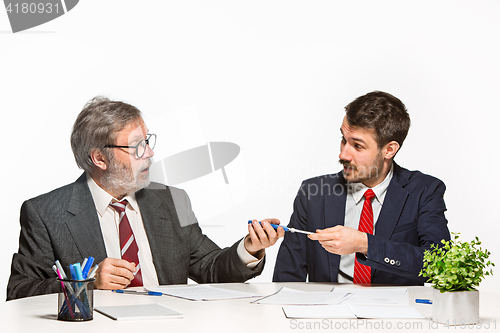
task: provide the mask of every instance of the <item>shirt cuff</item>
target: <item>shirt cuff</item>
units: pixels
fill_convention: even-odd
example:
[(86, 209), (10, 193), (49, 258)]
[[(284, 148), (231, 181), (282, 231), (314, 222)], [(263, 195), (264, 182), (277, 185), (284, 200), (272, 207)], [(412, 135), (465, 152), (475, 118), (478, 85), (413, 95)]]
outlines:
[(244, 242), (245, 238), (243, 238), (240, 242), (237, 248), (237, 253), (240, 258), (245, 265), (249, 268), (253, 268), (259, 264), (262, 260), (264, 258), (265, 250), (258, 251), (256, 255), (261, 258), (260, 259), (250, 254), (246, 249), (244, 245)]

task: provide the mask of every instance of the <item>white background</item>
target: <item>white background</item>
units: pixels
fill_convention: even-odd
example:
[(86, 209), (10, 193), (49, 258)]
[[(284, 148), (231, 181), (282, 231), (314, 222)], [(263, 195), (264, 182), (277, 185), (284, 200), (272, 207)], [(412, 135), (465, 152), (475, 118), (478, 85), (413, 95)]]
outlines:
[[(241, 147), (241, 154), (226, 168), (230, 185), (225, 185), (220, 171), (178, 186), (188, 190), (203, 230), (221, 246), (228, 246), (246, 233), (246, 220), (253, 218), (277, 217), (286, 224), (292, 212), (292, 202), (302, 180), (316, 175), (338, 171), (339, 129), (345, 105), (358, 96), (374, 90), (387, 91), (400, 98), (408, 108), (413, 123), (408, 137), (396, 160), (400, 165), (436, 176), (447, 184), (446, 201), (450, 231), (461, 232), (464, 241), (478, 236), (492, 253), (492, 260), (500, 264), (497, 205), (499, 140), (496, 133), (499, 121), (500, 29), (500, 3), (495, 1), (125, 1), (84, 0), (65, 15), (53, 21), (21, 33), (12, 34), (6, 13), (0, 9), (0, 109), (2, 113), (2, 236), (0, 264), (0, 298), (4, 298), (12, 255), (18, 249), (19, 211), (22, 201), (76, 180), (81, 173), (74, 161), (69, 143), (71, 128), (78, 113), (89, 99), (99, 94), (127, 101), (141, 109), (151, 130), (159, 134), (157, 157), (163, 153), (163, 157), (212, 141), (232, 141)], [(271, 281), (277, 246), (268, 251), (266, 269), (256, 282)], [(500, 280), (499, 274), (483, 281), (481, 290), (494, 291)], [(182, 119), (183, 110), (189, 110), (187, 119)], [(182, 128), (182, 135), (171, 135)]]

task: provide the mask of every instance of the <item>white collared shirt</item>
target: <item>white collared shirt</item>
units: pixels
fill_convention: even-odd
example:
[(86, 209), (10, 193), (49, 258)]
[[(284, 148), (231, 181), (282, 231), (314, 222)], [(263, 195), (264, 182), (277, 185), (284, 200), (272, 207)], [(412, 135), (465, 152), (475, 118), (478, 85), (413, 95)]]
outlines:
[[(118, 201), (114, 197), (98, 186), (90, 176), (87, 176), (87, 182), (93, 198), (99, 218), (102, 233), (107, 254), (108, 257), (121, 259), (121, 253), (119, 235), (119, 213), (109, 205), (113, 201)], [(151, 287), (158, 286), (158, 281), (147, 236), (142, 220), (139, 207), (134, 194), (125, 196), (122, 200), (127, 200), (126, 213), (128, 219), (138, 246), (139, 250), (138, 254), (144, 286)]]
[[(119, 201), (95, 183), (95, 181), (87, 174), (87, 183), (94, 201), (98, 215), (105, 246), (108, 257), (121, 259), (121, 254), (119, 236), (119, 213), (109, 205), (113, 201)], [(149, 243), (138, 204), (134, 194), (125, 196), (122, 200), (127, 200), (126, 213), (139, 249), (138, 253), (143, 281), (144, 287), (154, 287), (159, 285)], [(250, 268), (255, 267), (262, 259), (256, 258), (247, 252), (244, 246), (244, 237), (238, 246), (237, 252), (241, 260)]]
[[(347, 188), (347, 193), (344, 226), (358, 230), (358, 227), (364, 201), (364, 192), (370, 188), (361, 183), (348, 183)], [(375, 198), (372, 200), (372, 204), (374, 223), (373, 229), (375, 233), (375, 228), (385, 197), (389, 185), (393, 176), (393, 166), (392, 164), (390, 171), (381, 183), (371, 188), (375, 194)], [(355, 253), (347, 255), (341, 255), (339, 269), (352, 278), (354, 274), (354, 265)], [(338, 274), (338, 282), (345, 283), (351, 283), (351, 281)]]

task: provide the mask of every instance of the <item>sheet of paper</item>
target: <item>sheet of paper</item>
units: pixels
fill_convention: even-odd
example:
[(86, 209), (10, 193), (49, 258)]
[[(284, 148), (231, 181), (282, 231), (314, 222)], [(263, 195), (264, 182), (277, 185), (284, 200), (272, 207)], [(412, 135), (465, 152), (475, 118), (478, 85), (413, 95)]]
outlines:
[(376, 319), (425, 319), (425, 317), (417, 310), (413, 307), (407, 307), (403, 306), (399, 307), (391, 306), (392, 307), (378, 306), (373, 306), (357, 305), (351, 304), (347, 306), (350, 306), (357, 318)]
[(277, 292), (252, 302), (259, 304), (269, 304), (292, 305), (314, 305), (339, 304), (348, 297), (351, 296), (345, 292), (306, 292), (289, 288), (283, 287)]
[(350, 303), (362, 303), (385, 304), (396, 304), (400, 303), (407, 292), (407, 288), (379, 288), (375, 287), (371, 288), (342, 288), (338, 287), (333, 290), (339, 293), (352, 293), (352, 296), (345, 302)]
[(208, 285), (188, 285), (180, 287), (160, 286), (146, 289), (150, 291), (160, 292), (166, 295), (168, 295), (195, 301), (223, 300), (232, 299), (253, 297), (262, 296), (262, 295), (239, 291), (232, 290), (219, 287), (215, 287)]
[(283, 306), (282, 308), (287, 318), (296, 319), (322, 319), (339, 318), (356, 319), (355, 315), (348, 305), (341, 304), (339, 305), (321, 305), (309, 306), (311, 305), (301, 306), (291, 305)]

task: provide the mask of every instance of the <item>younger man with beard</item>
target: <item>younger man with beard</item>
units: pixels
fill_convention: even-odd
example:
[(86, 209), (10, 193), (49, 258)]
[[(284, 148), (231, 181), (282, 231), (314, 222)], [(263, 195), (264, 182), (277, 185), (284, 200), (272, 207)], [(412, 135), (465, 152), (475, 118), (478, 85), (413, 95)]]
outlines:
[(262, 226), (256, 221), (250, 225), (248, 235), (229, 248), (221, 249), (201, 232), (186, 193), (179, 189), (149, 182), (149, 169), (156, 139), (156, 134), (148, 134), (148, 130), (138, 109), (126, 103), (95, 97), (84, 108), (77, 118), (71, 137), (71, 144), (77, 165), (85, 171), (76, 182), (25, 202), (21, 209), (21, 229), (18, 253), (14, 253), (7, 291), (7, 300), (59, 291), (56, 276), (51, 267), (57, 259), (65, 267), (92, 255), (99, 264), (94, 286), (99, 289), (122, 289), (128, 286), (149, 286), (187, 283), (188, 277), (199, 283), (242, 282), (260, 274), (263, 268), (265, 248), (274, 244), (285, 232), (281, 229), (276, 232), (268, 223), (280, 223), (275, 219), (262, 220)]
[(444, 213), (446, 209), (443, 197), (446, 186), (438, 179), (417, 171), (410, 171), (401, 167), (392, 160), (402, 145), (410, 126), (410, 118), (403, 103), (392, 95), (382, 92), (372, 92), (358, 98), (346, 106), (346, 114), (340, 129), (342, 135), (339, 159), (344, 171), (335, 174), (321, 176), (304, 181), (296, 197), (289, 227), (316, 232), (310, 235), (287, 233), (281, 245), (276, 262), (273, 280), (277, 282), (285, 281), (342, 282), (412, 285), (424, 284), (425, 279), (417, 276), (422, 267), (423, 253), (432, 244), (450, 238)]

